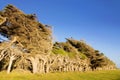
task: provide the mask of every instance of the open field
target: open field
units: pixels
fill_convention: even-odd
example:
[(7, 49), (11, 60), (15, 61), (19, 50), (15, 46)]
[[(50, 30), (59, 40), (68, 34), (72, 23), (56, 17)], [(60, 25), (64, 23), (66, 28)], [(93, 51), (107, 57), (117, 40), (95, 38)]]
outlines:
[(6, 74), (6, 72), (0, 72), (0, 80), (120, 80), (120, 70), (112, 70), (110, 71), (101, 71), (87, 72), (69, 72), (55, 73), (41, 74), (32, 74), (28, 72), (24, 72), (14, 71), (9, 74)]

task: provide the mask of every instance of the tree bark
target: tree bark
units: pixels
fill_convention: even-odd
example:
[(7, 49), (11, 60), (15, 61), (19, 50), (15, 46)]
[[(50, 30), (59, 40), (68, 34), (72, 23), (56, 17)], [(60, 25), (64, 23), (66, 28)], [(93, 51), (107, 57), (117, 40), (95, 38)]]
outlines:
[(7, 71), (8, 75), (10, 73), (12, 65), (14, 58), (14, 56), (11, 56), (10, 59)]
[(35, 58), (31, 57), (30, 60), (32, 64), (33, 72), (34, 73), (38, 73), (38, 64), (39, 60), (36, 56)]
[(33, 73), (37, 73), (38, 72), (37, 65), (37, 64), (34, 60), (32, 63), (33, 69)]

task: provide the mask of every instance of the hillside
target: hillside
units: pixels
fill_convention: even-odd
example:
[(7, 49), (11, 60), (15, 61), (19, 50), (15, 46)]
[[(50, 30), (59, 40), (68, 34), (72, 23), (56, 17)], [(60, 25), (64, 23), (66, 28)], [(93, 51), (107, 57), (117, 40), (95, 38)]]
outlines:
[(37, 20), (37, 16), (34, 14), (26, 14), (21, 11), (14, 6), (12, 5), (7, 5), (4, 9), (0, 11), (0, 34), (8, 39), (7, 41), (4, 41), (0, 43), (0, 65), (1, 63), (0, 70), (2, 70), (0, 71), (7, 70), (7, 73), (9, 73), (13, 70), (16, 69), (25, 70), (29, 71), (33, 73), (39, 73), (58, 72), (68, 72), (77, 71), (84, 72), (82, 71), (105, 70), (109, 70), (116, 69), (116, 67), (114, 63), (110, 60), (102, 53), (100, 53), (100, 51), (94, 49), (83, 41), (76, 40), (71, 38), (67, 38), (66, 41), (67, 42), (59, 42), (53, 43), (52, 40), (52, 34), (51, 27), (47, 25), (45, 25), (41, 23)]

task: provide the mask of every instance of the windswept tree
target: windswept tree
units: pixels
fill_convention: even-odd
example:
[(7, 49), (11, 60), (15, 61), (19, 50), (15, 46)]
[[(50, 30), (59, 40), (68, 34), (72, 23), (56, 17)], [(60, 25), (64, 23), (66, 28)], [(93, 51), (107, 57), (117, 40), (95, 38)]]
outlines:
[(53, 46), (52, 35), (52, 30), (51, 26), (42, 24), (37, 20), (37, 16), (34, 14), (26, 14), (12, 5), (7, 5), (4, 9), (0, 11), (0, 35), (1, 35), (5, 37), (7, 41), (1, 40), (3, 42), (0, 42), (0, 70), (7, 70), (7, 74), (8, 73), (14, 69), (19, 69), (28, 70), (32, 72), (33, 73), (43, 73), (54, 72), (58, 71), (59, 72), (76, 71), (80, 71), (97, 70), (98, 68), (107, 69), (115, 69), (115, 65), (107, 58), (97, 50), (94, 49), (83, 41), (76, 40), (72, 38), (68, 38), (66, 40), (68, 41), (64, 42), (56, 42)]
[[(10, 67), (12, 63), (16, 58), (15, 52), (16, 53), (18, 53), (18, 51), (22, 53), (27, 56), (30, 55), (31, 57), (30, 61), (31, 61), (35, 60), (36, 62), (36, 59), (40, 57), (36, 56), (37, 55), (43, 54), (45, 55), (49, 55), (51, 53), (52, 45), (52, 37), (51, 28), (47, 27), (39, 22), (38, 22), (37, 18), (35, 14), (31, 14), (29, 15), (25, 14), (21, 11), (12, 5), (9, 5), (5, 7), (4, 10), (0, 11), (0, 32), (3, 36), (3, 34), (6, 35), (9, 40), (14, 37), (17, 36), (17, 38), (14, 44), (9, 50), (11, 53), (9, 55), (10, 61), (10, 65), (9, 65)], [(4, 57), (3, 52), (4, 52), (5, 55), (5, 50), (3, 51), (1, 53), (1, 60)], [(16, 49), (20, 48), (19, 49), (19, 50)], [(10, 71), (9, 69), (8, 72)], [(20, 60), (19, 62), (21, 62)], [(36, 68), (32, 68), (34, 69)], [(36, 70), (32, 70), (34, 71)], [(37, 62), (36, 63), (37, 65)]]

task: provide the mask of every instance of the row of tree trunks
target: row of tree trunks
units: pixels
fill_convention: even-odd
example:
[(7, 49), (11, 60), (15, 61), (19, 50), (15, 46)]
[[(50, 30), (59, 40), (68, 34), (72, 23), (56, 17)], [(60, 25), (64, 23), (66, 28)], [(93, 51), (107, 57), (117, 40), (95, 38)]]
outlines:
[[(33, 56), (29, 56), (29, 57), (23, 59), (23, 61), (25, 60), (26, 62), (26, 59), (30, 61), (32, 68), (33, 69), (31, 69), (33, 73), (42, 73), (57, 72), (69, 72), (78, 71), (82, 72), (87, 71), (91, 71), (90, 65), (88, 60), (86, 59), (87, 60), (83, 60), (79, 58), (73, 59), (66, 57), (58, 55), (59, 56), (51, 55), (53, 56), (49, 55), (45, 55), (37, 54), (39, 55), (35, 55), (33, 58)], [(10, 52), (9, 50), (9, 56), (8, 54), (9, 60), (9, 65), (8, 63), (7, 73), (10, 73), (13, 63), (13, 61), (19, 58), (20, 56), (21, 58), (21, 53), (16, 49), (15, 48), (13, 49), (9, 48)], [(96, 70), (107, 70), (114, 69), (114, 66), (107, 65), (109, 66), (99, 67), (101, 68), (96, 68)]]
[[(54, 55), (47, 55), (41, 54), (37, 54), (33, 56), (31, 55), (25, 57), (27, 58), (23, 58), (23, 59), (21, 58), (22, 60), (22, 63), (24, 63), (23, 61), (27, 61), (26, 60), (30, 61), (32, 69), (29, 70), (32, 70), (33, 73), (42, 73), (55, 72), (59, 72), (78, 71), (82, 72), (85, 71), (89, 71), (91, 70), (90, 65), (90, 64), (89, 60), (85, 59), (86, 60), (79, 59), (81, 58), (76, 58), (72, 59), (66, 56)], [(15, 42), (16, 38), (12, 40), (11, 43), (8, 44), (5, 49), (2, 49), (0, 55), (1, 53), (0, 57), (0, 61), (1, 60), (6, 57), (10, 58), (9, 59), (8, 67), (7, 69), (7, 73), (10, 73), (11, 69), (13, 65), (13, 61), (14, 61), (21, 57), (22, 57), (22, 56), (23, 53), (17, 48), (12, 45)], [(101, 68), (96, 68), (96, 70), (104, 70), (102, 69), (107, 70), (116, 68), (115, 67), (110, 65), (106, 65), (108, 66), (105, 66)]]

